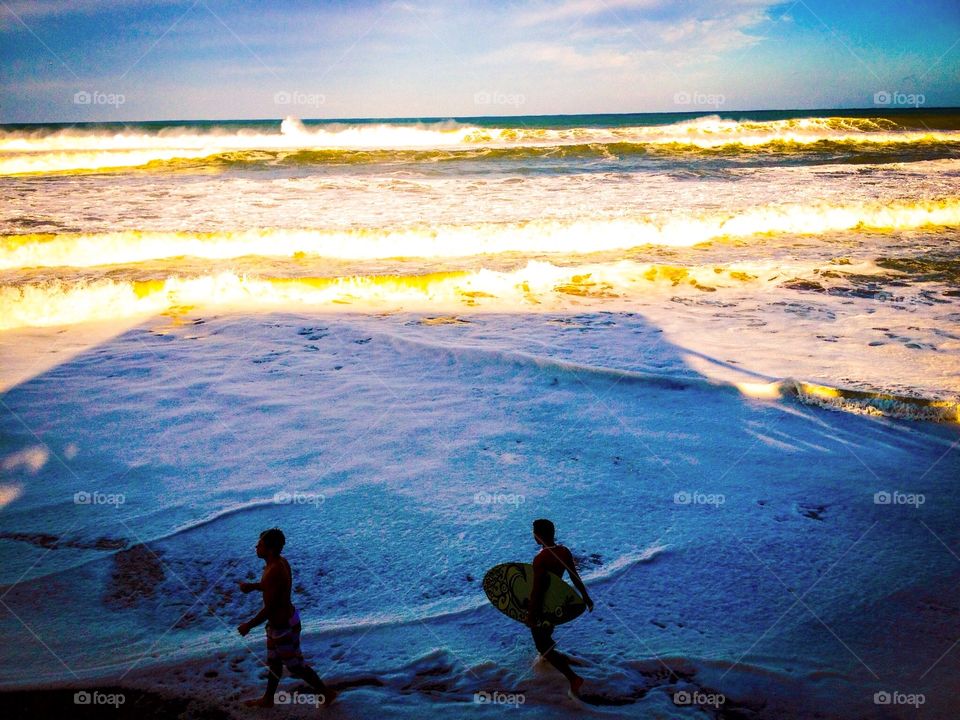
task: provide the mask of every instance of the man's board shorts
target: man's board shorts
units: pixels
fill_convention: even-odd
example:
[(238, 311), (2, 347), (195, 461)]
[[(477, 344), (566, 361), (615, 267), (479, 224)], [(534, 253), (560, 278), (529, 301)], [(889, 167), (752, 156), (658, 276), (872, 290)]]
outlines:
[(268, 662), (280, 661), (288, 668), (300, 667), (303, 663), (303, 658), (300, 647), (301, 621), (298, 612), (295, 608), (291, 616), (287, 627), (273, 627), (269, 622), (266, 627), (267, 656)]

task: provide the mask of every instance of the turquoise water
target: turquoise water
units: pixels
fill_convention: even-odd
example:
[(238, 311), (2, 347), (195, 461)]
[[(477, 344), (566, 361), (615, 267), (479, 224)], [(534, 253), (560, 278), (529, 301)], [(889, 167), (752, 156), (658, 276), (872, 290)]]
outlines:
[[(692, 120), (702, 117), (717, 117), (728, 120), (761, 122), (805, 118), (820, 118), (825, 117), (879, 119), (889, 120), (904, 128), (925, 128), (947, 130), (960, 128), (960, 111), (955, 108), (935, 108), (891, 110), (869, 109), (858, 110), (840, 109), (725, 111), (706, 112), (533, 115), (451, 117), (350, 118), (325, 119), (301, 118), (306, 126), (395, 124), (400, 125), (441, 123), (447, 121), (492, 128), (519, 127), (541, 128), (618, 127), (668, 125)], [(216, 127), (258, 129), (270, 129), (276, 126), (277, 119), (268, 118), (260, 120), (166, 120), (114, 123), (86, 123), (0, 124), (1, 129), (8, 131), (43, 130), (60, 130), (69, 128), (115, 130), (123, 127), (150, 131), (173, 127), (185, 127), (203, 130)]]

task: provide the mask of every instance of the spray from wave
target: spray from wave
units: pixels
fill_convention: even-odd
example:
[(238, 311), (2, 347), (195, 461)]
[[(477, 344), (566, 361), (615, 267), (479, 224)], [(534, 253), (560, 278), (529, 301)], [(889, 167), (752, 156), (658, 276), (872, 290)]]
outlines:
[(821, 145), (859, 147), (901, 146), (938, 144), (952, 147), (960, 143), (960, 131), (903, 129), (889, 120), (833, 117), (767, 121), (734, 121), (712, 116), (666, 125), (598, 128), (490, 128), (448, 121), (442, 123), (335, 125), (307, 126), (297, 118), (287, 117), (275, 132), (252, 129), (213, 128), (202, 132), (192, 128), (166, 128), (156, 132), (75, 130), (36, 133), (19, 131), (0, 133), (0, 175), (67, 172), (140, 167), (175, 160), (222, 159), (226, 156), (251, 162), (261, 159), (256, 153), (327, 151), (326, 155), (300, 157), (300, 161), (331, 162), (341, 154), (385, 150), (467, 154), (475, 158), (477, 149), (542, 151), (557, 148), (580, 148), (582, 152), (629, 152), (631, 148), (672, 148), (693, 150), (799, 148)]

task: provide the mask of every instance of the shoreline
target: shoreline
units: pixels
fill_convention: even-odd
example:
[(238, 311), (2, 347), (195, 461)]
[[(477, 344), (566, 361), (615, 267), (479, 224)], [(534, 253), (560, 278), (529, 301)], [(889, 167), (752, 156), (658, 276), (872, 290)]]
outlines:
[[(532, 671), (522, 678), (502, 674), (504, 669), (476, 666), (477, 680), (443, 677), (443, 668), (454, 656), (442, 649), (416, 660), (404, 671), (385, 673), (382, 679), (371, 675), (328, 678), (328, 686), (339, 693), (335, 704), (321, 709), (312, 704), (311, 688), (285, 674), (279, 686), (274, 709), (245, 708), (242, 701), (259, 696), (264, 681), (218, 673), (219, 660), (214, 657), (144, 669), (121, 679), (84, 684), (73, 681), (0, 692), (0, 713), (13, 720), (61, 716), (83, 720), (107, 718), (111, 720), (185, 718), (193, 720), (241, 720), (262, 717), (316, 718), (318, 710), (328, 717), (358, 718), (411, 717), (461, 718), (465, 716), (502, 717), (504, 708), (488, 698), (513, 697), (519, 700), (508, 709), (523, 709), (525, 717), (552, 718), (589, 714), (609, 717), (712, 718), (723, 720), (836, 720), (855, 717), (865, 720), (949, 719), (955, 710), (946, 699), (927, 695), (919, 706), (878, 703), (877, 696), (886, 692), (866, 682), (825, 670), (796, 674), (752, 664), (668, 656), (626, 662), (620, 667), (635, 679), (617, 695), (588, 679), (582, 699), (569, 698), (563, 678), (544, 663), (536, 661), (531, 647)], [(590, 670), (590, 662), (574, 658), (576, 664)], [(502, 689), (490, 689), (493, 678), (499, 678)]]

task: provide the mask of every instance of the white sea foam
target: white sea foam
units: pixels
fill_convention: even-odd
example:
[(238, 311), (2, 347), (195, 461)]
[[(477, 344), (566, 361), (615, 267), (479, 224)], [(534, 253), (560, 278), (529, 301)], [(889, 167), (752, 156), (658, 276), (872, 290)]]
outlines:
[(425, 124), (304, 125), (298, 118), (288, 117), (272, 132), (250, 129), (230, 130), (225, 127), (203, 130), (169, 127), (158, 132), (61, 129), (55, 132), (6, 131), (0, 135), (0, 175), (55, 172), (141, 166), (151, 162), (199, 158), (237, 151), (362, 150), (453, 150), (475, 148), (525, 148), (627, 144), (713, 149), (728, 146), (756, 148), (773, 144), (801, 147), (825, 142), (869, 146), (960, 142), (960, 131), (906, 130), (888, 121), (850, 118), (816, 118), (770, 121), (733, 121), (709, 116), (667, 125), (606, 128), (488, 128), (452, 122)]
[(247, 230), (213, 233), (169, 233), (145, 231), (127, 231), (114, 233), (10, 236), (0, 240), (0, 269), (27, 267), (78, 267), (132, 263), (183, 256), (210, 259), (236, 258), (251, 255), (290, 257), (303, 254), (338, 259), (386, 259), (400, 257), (440, 258), (518, 252), (566, 255), (629, 249), (646, 245), (685, 247), (723, 238), (776, 234), (815, 235), (854, 229), (896, 230), (960, 226), (960, 200), (954, 198), (937, 201), (905, 201), (886, 203), (787, 205), (754, 208), (738, 212), (723, 211), (601, 219), (584, 218), (452, 226), (429, 226), (391, 229), (375, 228), (347, 231), (303, 230)]

